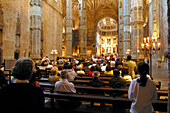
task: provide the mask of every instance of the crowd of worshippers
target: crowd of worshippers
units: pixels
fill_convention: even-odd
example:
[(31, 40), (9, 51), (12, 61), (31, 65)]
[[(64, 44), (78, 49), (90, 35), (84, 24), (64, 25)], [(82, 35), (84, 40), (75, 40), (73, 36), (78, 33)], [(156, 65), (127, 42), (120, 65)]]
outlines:
[[(139, 77), (137, 70), (137, 67), (136, 62), (132, 61), (131, 56), (127, 56), (127, 59), (124, 61), (123, 62), (121, 58), (109, 58), (111, 59), (105, 58), (93, 58), (90, 60), (85, 60), (79, 59), (81, 60), (73, 59), (62, 59), (58, 58), (57, 61), (56, 65), (51, 65), (53, 64), (47, 57), (39, 63), (40, 66), (44, 66), (45, 63), (47, 68), (51, 68), (51, 70), (49, 78), (49, 82), (54, 84), (56, 82), (62, 79), (60, 77), (60, 72), (63, 70), (67, 70), (69, 74), (68, 79), (69, 81), (74, 80), (75, 80), (78, 75), (88, 74), (90, 77), (94, 77), (95, 80), (99, 80), (99, 78), (100, 74), (109, 76), (113, 76), (112, 80), (113, 79), (119, 81), (117, 82), (127, 83), (124, 81), (131, 81), (136, 78)], [(96, 72), (96, 71), (100, 73), (98, 74), (97, 75), (97, 76), (92, 73)], [(127, 85), (121, 85), (118, 87), (124, 87)], [(114, 82), (116, 81), (110, 80), (110, 81)], [(113, 85), (109, 85), (114, 87), (116, 87)]]
[[(144, 63), (139, 63), (137, 67), (135, 62), (131, 60), (131, 56), (127, 56), (127, 60), (123, 62), (120, 58), (115, 59), (107, 60), (106, 59), (90, 60), (87, 66), (89, 70), (87, 73), (83, 64), (84, 60), (75, 60), (71, 62), (67, 62), (63, 60), (59, 65), (51, 65), (49, 61), (50, 69), (49, 83), (55, 84), (54, 91), (65, 93), (77, 93), (74, 85), (71, 81), (75, 80), (79, 74), (87, 74), (94, 78), (89, 81), (89, 85), (97, 87), (104, 86), (104, 82), (100, 78), (100, 74), (103, 73), (103, 75), (108, 75), (112, 77), (109, 81), (109, 86), (115, 88), (119, 88), (126, 87), (126, 80), (132, 81), (129, 87), (128, 96), (129, 99), (134, 101), (131, 107), (131, 112), (136, 111), (142, 112), (147, 111), (152, 112), (152, 102), (156, 100), (156, 86), (154, 82), (148, 77), (149, 72), (149, 68), (148, 64)], [(29, 113), (33, 111), (37, 113), (43, 113), (44, 104), (44, 100), (43, 91), (40, 87), (38, 81), (42, 76), (39, 64), (35, 63), (32, 59), (26, 58), (20, 58), (16, 63), (12, 71), (12, 77), (10, 82), (5, 79), (2, 70), (0, 70), (0, 110), (4, 113), (10, 113), (14, 112), (21, 113)], [(74, 101), (67, 100), (63, 101), (58, 101), (60, 105), (69, 107), (71, 104), (71, 108), (75, 108), (81, 105), (81, 101)], [(139, 101), (141, 100), (145, 100), (150, 103), (145, 105), (145, 101)], [(15, 104), (16, 101), (19, 104)], [(142, 91), (140, 93), (137, 91)], [(148, 109), (141, 109), (146, 108)]]
[[(90, 60), (85, 60), (79, 59), (81, 60), (73, 59), (59, 59), (58, 57), (57, 64), (58, 65), (53, 65), (52, 62), (51, 63), (49, 59), (47, 56), (42, 59), (41, 63), (37, 62), (35, 64), (35, 68), (32, 77), (29, 81), (32, 85), (40, 87), (38, 80), (43, 77), (48, 77), (49, 79), (49, 83), (54, 84), (58, 81), (60, 81), (62, 80), (60, 74), (61, 76), (61, 71), (66, 70), (68, 70), (67, 71), (69, 75), (67, 78), (68, 81), (72, 81), (76, 79), (79, 75), (87, 74), (88, 76), (93, 77), (93, 80), (89, 82), (89, 85), (96, 86), (104, 86), (104, 83), (101, 79), (100, 81), (100, 77), (101, 73), (103, 76), (108, 76), (112, 77), (109, 81), (109, 86), (114, 88), (116, 87), (120, 88), (122, 87), (126, 87), (126, 81), (131, 81), (136, 78), (140, 76), (139, 75), (137, 71), (137, 67), (136, 62), (132, 61), (131, 56), (127, 56), (127, 57), (126, 61), (122, 61), (122, 59), (120, 58), (113, 58), (109, 59), (103, 58), (93, 58)], [(41, 67), (45, 67), (51, 70), (49, 72), (47, 76), (42, 75), (40, 68)], [(16, 78), (13, 76), (12, 75), (10, 83), (14, 83), (16, 82)], [(7, 81), (3, 80), (5, 85), (6, 83), (7, 85)], [(0, 72), (2, 71), (1, 69)]]

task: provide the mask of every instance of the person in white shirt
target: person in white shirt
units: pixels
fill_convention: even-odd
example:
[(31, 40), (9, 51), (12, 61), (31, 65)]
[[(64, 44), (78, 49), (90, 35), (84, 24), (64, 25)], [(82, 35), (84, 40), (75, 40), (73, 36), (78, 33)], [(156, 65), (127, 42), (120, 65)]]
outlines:
[(111, 66), (111, 67), (115, 67), (115, 59), (113, 57), (110, 62)]
[(79, 69), (80, 70), (75, 73), (79, 74), (85, 74), (85, 72), (83, 70), (83, 66), (79, 66), (78, 70)]
[(62, 81), (57, 81), (55, 84), (54, 92), (55, 91), (59, 92), (72, 93), (76, 93), (76, 90), (73, 83), (69, 82), (67, 79), (69, 75), (67, 71), (68, 70), (65, 70), (61, 71), (61, 76), (60, 74), (61, 80)]
[(128, 98), (133, 101), (132, 102), (130, 110), (131, 113), (152, 113), (153, 111), (152, 103), (157, 99), (157, 93), (156, 86), (155, 82), (147, 77), (147, 75), (149, 72), (149, 65), (143, 62), (138, 64), (138, 72), (140, 76), (140, 78), (133, 79), (129, 87), (128, 94)]
[[(60, 74), (61, 78), (61, 81), (56, 82), (55, 85), (54, 91), (56, 91), (60, 93), (76, 93), (76, 90), (73, 83), (72, 83), (67, 80), (69, 75), (67, 70), (63, 70), (62, 72), (61, 70), (61, 76)], [(72, 109), (75, 109), (81, 105), (82, 103), (81, 101), (70, 99), (59, 99), (56, 101), (59, 106), (59, 108), (63, 109), (67, 109), (66, 108), (70, 111), (72, 112)]]
[(103, 66), (101, 66), (101, 71), (104, 72), (106, 71), (106, 64), (103, 64)]
[(72, 67), (72, 65), (68, 65), (68, 75), (69, 73), (68, 79), (69, 81), (73, 81), (77, 76), (77, 74)]

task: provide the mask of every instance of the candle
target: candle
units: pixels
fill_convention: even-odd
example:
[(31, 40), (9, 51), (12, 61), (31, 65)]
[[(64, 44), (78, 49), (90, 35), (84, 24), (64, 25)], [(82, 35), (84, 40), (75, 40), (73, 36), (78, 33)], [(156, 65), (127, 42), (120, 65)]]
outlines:
[(144, 38), (144, 43), (146, 43), (146, 38)]
[(149, 50), (149, 44), (147, 42), (146, 45), (147, 50)]
[(160, 50), (160, 43), (158, 43), (158, 50)]
[(149, 42), (149, 37), (147, 37), (147, 42)]
[(155, 42), (157, 42), (157, 37), (155, 37)]
[(153, 50), (155, 50), (155, 43), (153, 43)]

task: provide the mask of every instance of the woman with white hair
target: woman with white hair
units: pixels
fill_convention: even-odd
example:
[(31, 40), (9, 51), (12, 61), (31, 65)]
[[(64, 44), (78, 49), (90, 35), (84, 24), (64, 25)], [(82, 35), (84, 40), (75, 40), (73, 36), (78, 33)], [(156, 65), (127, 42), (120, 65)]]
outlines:
[(20, 58), (22, 59), (18, 59), (14, 67), (13, 66), (13, 71), (12, 73), (13, 75), (16, 79), (16, 83), (12, 83), (4, 87), (0, 90), (0, 112), (3, 113), (30, 113), (34, 112), (38, 113), (42, 113), (44, 105), (44, 100), (43, 91), (41, 88), (33, 86), (29, 83), (29, 79), (30, 79), (33, 73), (34, 66), (34, 62), (32, 59), (26, 58)]

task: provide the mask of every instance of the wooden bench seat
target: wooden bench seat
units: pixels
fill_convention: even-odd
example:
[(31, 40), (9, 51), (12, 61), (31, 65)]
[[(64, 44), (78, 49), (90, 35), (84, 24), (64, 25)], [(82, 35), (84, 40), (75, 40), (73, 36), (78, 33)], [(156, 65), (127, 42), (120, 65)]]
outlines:
[[(81, 78), (80, 78), (76, 80), (70, 81), (71, 82), (76, 85), (77, 84), (84, 85), (82, 84), (88, 85), (90, 81), (91, 80), (87, 80), (85, 79), (84, 81), (83, 77), (84, 78), (83, 76), (81, 80)], [(104, 81), (104, 86), (109, 86), (109, 78), (108, 80), (103, 78), (102, 81)], [(43, 82), (48, 82), (48, 78), (42, 78), (38, 81)], [(161, 83), (160, 82), (156, 82), (156, 86), (159, 90), (161, 87)], [(130, 85), (130, 81), (126, 81), (127, 86), (129, 86)], [(90, 77), (85, 77), (87, 78), (88, 78)], [(91, 78), (92, 80), (92, 77)]]
[[(75, 85), (75, 87), (78, 93), (79, 92), (93, 94), (103, 94), (105, 93), (111, 95), (114, 93), (115, 96), (118, 95), (128, 94), (128, 88), (119, 88), (103, 87), (97, 87), (87, 86), (83, 86)], [(41, 87), (50, 88), (51, 92), (53, 92), (54, 86), (54, 84), (40, 82), (40, 85)], [(158, 100), (160, 97), (161, 96), (168, 96), (168, 90), (157, 90)]]
[[(108, 103), (112, 104), (113, 110), (114, 113), (114, 109), (122, 109), (122, 108), (126, 109), (126, 108), (130, 109), (131, 101), (127, 98), (122, 98), (118, 97), (114, 98), (110, 96), (93, 95), (85, 94), (87, 95), (80, 94), (82, 95), (78, 94), (72, 94), (60, 93), (54, 92), (56, 93), (44, 92), (44, 96), (46, 97), (50, 97), (51, 99), (51, 109), (55, 110), (54, 109), (54, 98), (61, 99), (72, 99), (82, 101), (97, 102)], [(167, 107), (168, 101), (162, 100), (155, 100), (157, 101), (153, 103), (154, 110), (159, 111), (166, 111), (167, 109)], [(164, 107), (161, 107), (162, 106)]]

